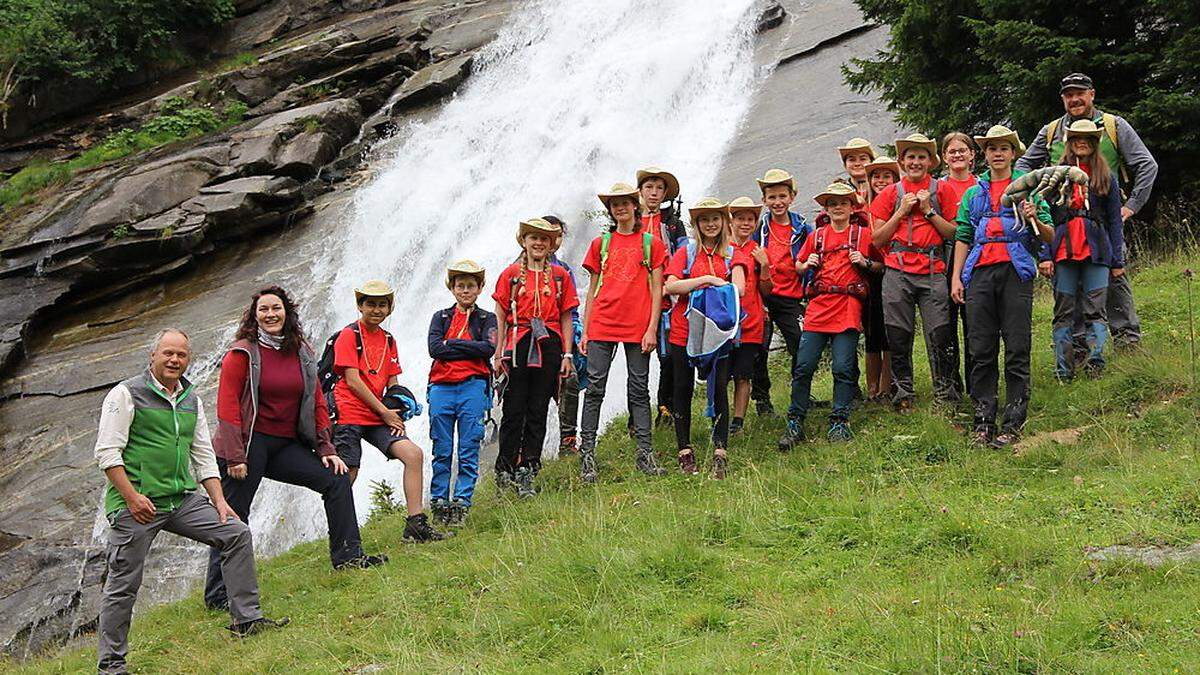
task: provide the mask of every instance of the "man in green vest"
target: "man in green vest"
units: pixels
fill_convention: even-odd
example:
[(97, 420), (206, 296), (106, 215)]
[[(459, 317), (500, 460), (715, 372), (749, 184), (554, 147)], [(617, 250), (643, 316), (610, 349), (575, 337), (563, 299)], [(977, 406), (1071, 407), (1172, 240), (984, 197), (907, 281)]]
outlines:
[[(1118, 177), (1123, 194), (1127, 196), (1121, 210), (1122, 219), (1127, 221), (1142, 209), (1150, 197), (1158, 169), (1157, 163), (1139, 136), (1129, 123), (1120, 116), (1100, 111), (1094, 105), (1095, 91), (1092, 79), (1083, 73), (1071, 73), (1062, 79), (1060, 92), (1066, 114), (1050, 122), (1042, 128), (1027, 151), (1015, 164), (1014, 169), (1024, 172), (1059, 163), (1064, 153), (1065, 128), (1075, 121), (1088, 118), (1105, 131), (1101, 136), (1100, 151)], [(1131, 287), (1124, 270), (1115, 270), (1110, 280), (1107, 299), (1107, 314), (1110, 331), (1115, 344), (1124, 347), (1136, 346), (1140, 340), (1140, 322), (1134, 305)], [(1082, 336), (1082, 314), (1076, 320), (1076, 337)]]
[[(188, 336), (177, 328), (161, 331), (152, 345), (148, 370), (113, 387), (103, 401), (94, 456), (109, 481), (103, 505), (110, 527), (107, 555), (108, 570), (102, 596), (99, 620), (98, 670), (102, 673), (126, 673), (127, 639), (132, 611), (142, 579), (145, 560), (155, 537), (162, 529), (219, 549), (233, 623), (228, 629), (240, 637), (287, 624), (287, 618), (276, 621), (264, 617), (260, 608), (251, 534), (225, 500), (202, 405), (191, 382), (183, 377), (191, 357)], [(207, 499), (196, 492), (198, 481), (208, 493)]]

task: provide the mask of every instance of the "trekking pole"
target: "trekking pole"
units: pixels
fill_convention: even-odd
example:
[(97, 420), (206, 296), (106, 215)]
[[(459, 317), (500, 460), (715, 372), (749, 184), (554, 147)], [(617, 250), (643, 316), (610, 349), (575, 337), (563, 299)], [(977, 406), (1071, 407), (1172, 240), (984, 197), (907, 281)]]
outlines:
[(1194, 274), (1192, 269), (1188, 268), (1183, 271), (1186, 282), (1188, 301), (1189, 334), (1190, 354), (1190, 380), (1191, 388), (1195, 391), (1196, 383), (1196, 366), (1195, 337), (1193, 303), (1192, 286), (1192, 281)]

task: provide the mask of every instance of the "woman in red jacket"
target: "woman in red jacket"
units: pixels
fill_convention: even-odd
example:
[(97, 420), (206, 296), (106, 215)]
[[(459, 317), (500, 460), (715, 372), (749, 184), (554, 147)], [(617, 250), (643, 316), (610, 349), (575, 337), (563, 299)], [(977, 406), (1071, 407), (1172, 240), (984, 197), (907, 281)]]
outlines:
[[(306, 341), (294, 303), (283, 289), (273, 285), (254, 294), (244, 314), (233, 344), (222, 361), (217, 400), (218, 425), (213, 440), (227, 500), (242, 521), (248, 523), (251, 504), (263, 477), (305, 487), (322, 494), (328, 523), (331, 560), (335, 568), (368, 567), (387, 561), (385, 556), (370, 556), (363, 553), (347, 468), (332, 446), (330, 418), (317, 381), (317, 358)], [(211, 549), (205, 591), (205, 603), (211, 608), (228, 604), (217, 549)]]

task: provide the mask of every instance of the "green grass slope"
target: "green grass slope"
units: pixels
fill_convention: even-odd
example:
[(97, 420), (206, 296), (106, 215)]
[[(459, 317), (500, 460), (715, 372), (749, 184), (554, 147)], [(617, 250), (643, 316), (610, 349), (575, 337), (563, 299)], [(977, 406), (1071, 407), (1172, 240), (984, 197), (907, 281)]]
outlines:
[[(902, 419), (875, 405), (855, 412), (856, 441), (845, 446), (814, 442), (783, 456), (774, 448), (782, 420), (754, 418), (730, 450), (731, 476), (723, 483), (700, 477), (645, 478), (634, 472), (631, 445), (617, 433), (607, 434), (600, 447), (602, 483), (593, 489), (577, 482), (575, 459), (550, 463), (541, 477), (542, 495), (528, 502), (497, 496), (486, 479), (468, 527), (452, 540), (427, 547), (401, 543), (402, 516), (377, 517), (363, 532), (369, 549), (386, 551), (393, 560), (378, 570), (333, 573), (322, 541), (306, 544), (260, 566), (264, 606), (271, 616), (289, 615), (291, 627), (239, 643), (221, 629), (229, 617), (205, 611), (198, 596), (139, 615), (133, 627), (130, 665), (139, 672), (355, 672), (370, 666), (382, 672), (844, 671), (857, 672), (1084, 672), (1200, 670), (1200, 564), (1148, 566), (1088, 560), (1088, 547), (1118, 544), (1186, 546), (1200, 540), (1200, 450), (1197, 446), (1199, 396), (1190, 383), (1187, 295), (1181, 270), (1200, 265), (1194, 253), (1143, 270), (1135, 277), (1147, 352), (1115, 359), (1104, 379), (1061, 386), (1051, 379), (1050, 296), (1043, 287), (1036, 298), (1035, 389), (1026, 441), (1019, 453), (971, 448), (957, 420), (929, 412), (928, 373), (919, 372), (921, 412)], [(95, 668), (93, 647), (11, 666), (22, 672), (76, 672)], [(776, 363), (775, 405), (785, 406), (785, 382)], [(654, 441), (667, 461), (672, 437), (661, 429)], [(816, 393), (828, 399), (828, 377)], [(701, 442), (702, 467), (711, 455)]]

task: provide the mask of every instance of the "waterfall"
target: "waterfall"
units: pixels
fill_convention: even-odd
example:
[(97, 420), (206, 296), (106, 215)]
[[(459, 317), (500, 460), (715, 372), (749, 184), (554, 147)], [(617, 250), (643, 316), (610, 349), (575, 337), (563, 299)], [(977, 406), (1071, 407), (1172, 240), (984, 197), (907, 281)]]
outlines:
[[(714, 183), (722, 157), (749, 106), (757, 81), (753, 50), (754, 0), (608, 0), (602, 3), (544, 0), (517, 9), (500, 35), (476, 59), (472, 76), (461, 91), (428, 120), (412, 122), (376, 151), (373, 179), (355, 195), (343, 229), (327, 233), (325, 255), (314, 265), (305, 318), (314, 336), (324, 336), (356, 318), (352, 288), (368, 279), (383, 278), (396, 289), (395, 311), (384, 326), (396, 336), (403, 373), (399, 380), (424, 399), (429, 365), (425, 336), (432, 312), (454, 302), (444, 285), (444, 267), (454, 260), (471, 257), (487, 269), (488, 283), (479, 303), (490, 310), (495, 278), (519, 251), (514, 238), (519, 220), (554, 213), (565, 219), (570, 230), (559, 255), (577, 268), (589, 243), (599, 232), (597, 192), (617, 181), (634, 182), (635, 168), (654, 164), (669, 169), (681, 179), (685, 205), (700, 200)], [(361, 519), (366, 517), (370, 481), (385, 479), (399, 489), (402, 466), (364, 446), (362, 472), (354, 489)], [(318, 500), (307, 494), (300, 503), (262, 509), (266, 528), (312, 522), (311, 537), (325, 531)], [(618, 359), (605, 402), (606, 419), (625, 408), (623, 359)], [(409, 435), (429, 454), (427, 415), (408, 424)], [(579, 269), (576, 282), (587, 286), (587, 273)], [(491, 476), (490, 466), (481, 466), (481, 481)], [(548, 441), (555, 441), (556, 425), (552, 423)]]

